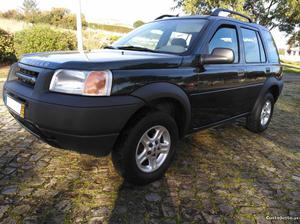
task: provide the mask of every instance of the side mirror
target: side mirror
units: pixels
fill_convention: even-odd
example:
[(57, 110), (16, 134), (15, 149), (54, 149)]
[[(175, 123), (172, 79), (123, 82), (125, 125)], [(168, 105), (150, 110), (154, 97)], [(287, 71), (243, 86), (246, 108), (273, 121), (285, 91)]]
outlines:
[(235, 58), (233, 50), (228, 48), (215, 48), (210, 55), (202, 55), (200, 58), (200, 63), (203, 64), (229, 64), (233, 63)]

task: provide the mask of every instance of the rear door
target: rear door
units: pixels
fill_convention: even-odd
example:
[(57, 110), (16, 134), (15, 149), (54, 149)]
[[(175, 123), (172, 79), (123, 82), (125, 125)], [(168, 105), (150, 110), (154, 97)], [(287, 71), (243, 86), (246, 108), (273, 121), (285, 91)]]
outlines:
[(207, 126), (230, 118), (245, 112), (247, 112), (247, 110), (244, 106), (245, 95), (247, 94), (243, 87), (246, 83), (245, 68), (243, 61), (243, 54), (241, 54), (240, 39), (239, 30), (235, 23), (228, 21), (219, 21), (211, 35), (207, 40), (207, 43), (204, 45), (206, 49), (202, 50), (201, 54), (209, 54), (216, 48), (228, 48), (232, 49), (235, 55), (235, 61), (231, 64), (213, 64), (200, 66), (198, 76), (197, 93), (193, 94), (191, 98), (192, 100), (192, 124), (194, 129)]
[(247, 85), (247, 94), (245, 99), (245, 103), (244, 107), (249, 111), (252, 109), (262, 87), (266, 79), (267, 74), (270, 73), (271, 68), (268, 66), (265, 48), (263, 44), (261, 35), (259, 31), (250, 27), (241, 26), (241, 30), (242, 42), (244, 54), (246, 70), (246, 78), (245, 82)]

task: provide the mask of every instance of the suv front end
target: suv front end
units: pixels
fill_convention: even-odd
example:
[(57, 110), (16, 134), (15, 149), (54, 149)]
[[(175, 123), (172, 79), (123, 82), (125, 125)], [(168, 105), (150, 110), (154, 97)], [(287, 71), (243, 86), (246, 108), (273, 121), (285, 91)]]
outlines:
[(70, 149), (82, 152), (103, 155), (107, 155), (113, 147), (118, 137), (121, 130), (132, 115), (144, 102), (134, 96), (110, 96), (112, 81), (112, 74), (109, 70), (99, 72), (95, 71), (91, 72), (74, 70), (50, 69), (27, 65), (19, 62), (12, 65), (7, 80), (4, 85), (3, 92), (3, 100), (9, 111), (18, 122), (33, 134), (51, 145), (62, 148)]

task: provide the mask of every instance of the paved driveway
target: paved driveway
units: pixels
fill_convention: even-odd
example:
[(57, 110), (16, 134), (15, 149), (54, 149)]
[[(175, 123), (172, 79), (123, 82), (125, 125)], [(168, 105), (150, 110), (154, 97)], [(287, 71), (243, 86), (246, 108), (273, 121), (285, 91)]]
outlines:
[[(300, 79), (290, 80), (286, 77), (290, 82), (286, 83), (283, 93), (276, 106), (273, 119), (268, 130), (260, 135), (251, 133), (245, 129), (243, 120), (221, 127), (210, 129), (190, 136), (179, 142), (177, 158), (163, 179), (144, 187), (135, 187), (123, 182), (114, 169), (109, 157), (97, 158), (51, 147), (43, 143), (23, 130), (12, 118), (0, 100), (0, 223), (148, 223), (272, 223), (264, 217), (281, 216), (300, 217)], [(273, 221), (273, 223), (296, 223), (300, 221)]]

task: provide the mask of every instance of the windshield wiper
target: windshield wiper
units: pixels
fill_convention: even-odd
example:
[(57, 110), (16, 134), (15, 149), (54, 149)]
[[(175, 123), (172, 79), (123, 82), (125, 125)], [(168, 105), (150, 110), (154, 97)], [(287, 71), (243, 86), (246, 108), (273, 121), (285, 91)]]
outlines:
[(112, 46), (105, 46), (104, 49), (118, 49), (116, 47)]
[(157, 51), (142, 47), (127, 45), (125, 46), (114, 47), (116, 48), (114, 49), (127, 50), (140, 51), (144, 51), (157, 53)]

